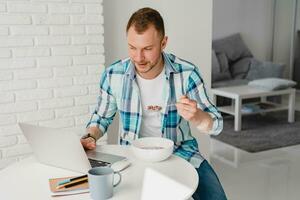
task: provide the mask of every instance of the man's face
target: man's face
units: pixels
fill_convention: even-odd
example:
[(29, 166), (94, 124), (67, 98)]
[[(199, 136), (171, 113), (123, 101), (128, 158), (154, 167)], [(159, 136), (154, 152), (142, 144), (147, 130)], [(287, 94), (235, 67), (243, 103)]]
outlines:
[(133, 26), (129, 28), (127, 33), (128, 49), (129, 55), (132, 61), (135, 65), (136, 71), (141, 75), (147, 76), (151, 76), (155, 72), (154, 68), (161, 67), (164, 66), (157, 66), (162, 63), (161, 60), (162, 59), (161, 54), (166, 45), (167, 37), (162, 38), (162, 37), (153, 26), (149, 26), (149, 27), (145, 32), (140, 34), (136, 32)]

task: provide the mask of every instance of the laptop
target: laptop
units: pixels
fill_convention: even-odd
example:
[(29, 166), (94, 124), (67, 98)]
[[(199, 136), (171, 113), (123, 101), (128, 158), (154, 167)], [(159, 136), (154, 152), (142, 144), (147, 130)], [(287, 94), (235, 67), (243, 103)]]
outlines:
[(86, 172), (93, 167), (100, 166), (109, 166), (114, 163), (128, 158), (125, 157), (111, 154), (103, 153), (92, 150), (86, 152), (80, 142), (80, 138), (73, 132), (59, 129), (49, 128), (36, 126), (23, 123), (18, 123), (19, 126), (32, 149), (34, 154), (39, 162), (44, 164), (66, 169), (73, 171), (84, 173), (88, 173)]

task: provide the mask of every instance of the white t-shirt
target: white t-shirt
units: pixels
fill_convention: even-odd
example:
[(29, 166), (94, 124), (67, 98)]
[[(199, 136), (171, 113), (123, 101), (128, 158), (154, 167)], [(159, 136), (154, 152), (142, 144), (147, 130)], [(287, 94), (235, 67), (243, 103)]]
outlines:
[(140, 137), (161, 137), (162, 133), (161, 132), (161, 110), (164, 104), (163, 95), (164, 75), (165, 77), (164, 70), (157, 76), (153, 79), (145, 79), (137, 74), (137, 82), (139, 87), (142, 107), (142, 120), (141, 124)]

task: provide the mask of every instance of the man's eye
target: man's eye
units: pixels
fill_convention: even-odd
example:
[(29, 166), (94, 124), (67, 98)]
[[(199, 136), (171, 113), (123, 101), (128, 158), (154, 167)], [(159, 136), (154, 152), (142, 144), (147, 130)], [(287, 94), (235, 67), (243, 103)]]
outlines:
[(145, 48), (145, 50), (152, 50), (152, 48)]

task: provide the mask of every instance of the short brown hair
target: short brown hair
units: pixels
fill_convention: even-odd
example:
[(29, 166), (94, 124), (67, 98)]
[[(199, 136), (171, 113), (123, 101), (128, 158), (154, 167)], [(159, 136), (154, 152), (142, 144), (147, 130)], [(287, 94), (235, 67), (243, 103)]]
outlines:
[(148, 7), (146, 7), (138, 10), (132, 14), (127, 24), (126, 31), (127, 33), (131, 26), (134, 26), (136, 32), (141, 33), (142, 33), (148, 29), (149, 27), (149, 25), (153, 25), (158, 32), (159, 33), (164, 37), (165, 35), (164, 23), (163, 19), (158, 11)]

